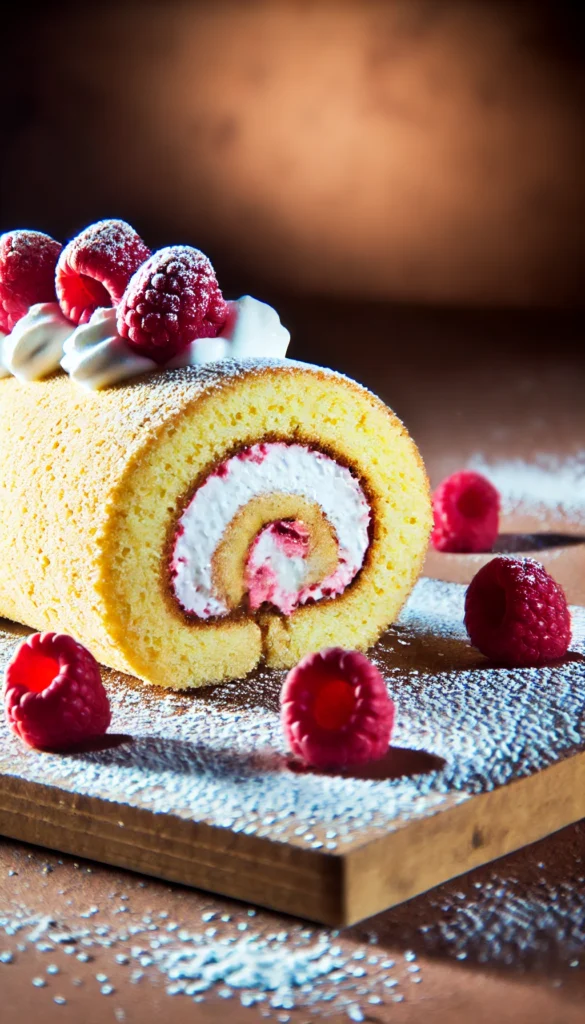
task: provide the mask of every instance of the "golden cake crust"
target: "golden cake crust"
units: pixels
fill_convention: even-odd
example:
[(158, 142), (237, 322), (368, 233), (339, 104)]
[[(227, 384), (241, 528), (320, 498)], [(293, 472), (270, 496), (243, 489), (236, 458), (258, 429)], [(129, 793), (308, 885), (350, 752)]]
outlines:
[[(181, 687), (242, 676), (264, 656), (271, 665), (292, 665), (304, 652), (333, 643), (366, 648), (397, 613), (419, 573), (426, 548), (431, 519), (428, 483), (418, 451), (398, 419), (374, 396), (354, 382), (330, 371), (291, 362), (253, 360), (157, 373), (105, 391), (84, 393), (63, 374), (40, 383), (22, 384), (12, 379), (0, 380), (0, 510), (3, 526), (0, 538), (0, 614), (40, 629), (59, 629), (78, 637), (104, 663), (162, 685)], [(351, 467), (363, 484), (373, 512), (372, 541), (364, 567), (342, 597), (297, 609), (289, 618), (270, 612), (221, 620), (188, 622), (168, 589), (168, 538), (194, 486), (231, 451), (274, 436), (312, 445)]]

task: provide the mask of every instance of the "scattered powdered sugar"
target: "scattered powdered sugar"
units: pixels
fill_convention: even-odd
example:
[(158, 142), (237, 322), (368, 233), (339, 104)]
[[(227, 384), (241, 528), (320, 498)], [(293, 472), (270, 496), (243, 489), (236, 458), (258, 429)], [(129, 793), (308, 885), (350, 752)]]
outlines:
[[(31, 986), (43, 990), (46, 999), (68, 998), (69, 986), (96, 985), (95, 992), (112, 1000), (116, 1020), (125, 1019), (123, 1004), (132, 1006), (134, 987), (163, 980), (167, 997), (203, 1001), (220, 998), (256, 1008), (262, 1016), (284, 1023), (284, 1016), (302, 1008), (313, 1019), (333, 1013), (355, 1020), (377, 1020), (372, 1007), (388, 1006), (414, 997), (413, 985), (429, 986), (426, 970), (427, 957), (448, 957), (455, 963), (545, 972), (552, 985), (559, 986), (562, 977), (580, 968), (585, 940), (585, 890), (582, 861), (585, 823), (546, 841), (532, 846), (525, 856), (511, 855), (492, 867), (482, 868), (362, 924), (340, 932), (311, 926), (228, 901), (216, 903), (199, 893), (75, 862), (46, 852), (14, 847), (10, 877), (19, 879), (18, 893), (27, 892), (27, 906), (13, 892), (14, 882), (0, 884), (0, 973), (29, 964)], [(100, 907), (91, 906), (89, 919), (83, 897), (86, 876), (98, 873), (90, 892), (100, 891)], [(77, 963), (83, 964), (85, 981), (77, 977)], [(567, 842), (575, 847), (567, 858)]]
[(571, 884), (540, 879), (528, 885), (520, 877), (502, 875), (499, 871), (490, 873), (484, 881), (471, 882), (473, 892), (433, 894), (428, 903), (435, 912), (433, 922), (422, 925), (419, 930), (425, 947), (429, 952), (447, 949), (458, 960), (472, 959), (478, 963), (538, 965), (543, 962), (569, 963), (584, 952), (585, 944), (585, 878), (582, 873)]
[[(408, 955), (391, 959), (377, 954), (375, 935), (361, 941), (326, 929), (308, 927), (302, 923), (279, 919), (236, 904), (229, 904), (230, 914), (197, 910), (203, 899), (195, 893), (188, 894), (190, 905), (186, 920), (181, 893), (171, 890), (166, 902), (170, 910), (142, 912), (134, 907), (134, 898), (145, 883), (113, 877), (114, 890), (104, 900), (95, 920), (88, 921), (62, 890), (53, 915), (10, 902), (5, 891), (0, 891), (0, 934), (11, 947), (0, 964), (12, 964), (34, 956), (31, 981), (34, 987), (47, 989), (46, 996), (54, 1001), (66, 997), (53, 995), (57, 983), (64, 993), (68, 984), (84, 984), (71, 975), (75, 960), (89, 964), (100, 994), (125, 1003), (135, 985), (163, 977), (167, 997), (188, 996), (197, 1004), (210, 997), (237, 1001), (244, 1007), (258, 1007), (262, 1015), (285, 1024), (291, 1011), (300, 1008), (319, 1015), (344, 1012), (350, 1020), (370, 1020), (366, 1006), (403, 1001), (401, 986), (408, 984)], [(61, 961), (62, 968), (42, 962), (48, 955)], [(52, 858), (51, 871), (63, 865), (63, 861)], [(159, 906), (162, 887), (152, 883), (158, 890)], [(117, 1020), (126, 1011), (118, 1007)], [(41, 856), (28, 854), (29, 862)], [(30, 867), (24, 867), (25, 873), (30, 880)]]
[[(585, 931), (585, 821), (524, 850), (440, 886), (428, 893), (368, 922), (368, 928), (375, 928), (381, 944), (403, 948), (409, 944), (421, 955), (447, 957), (466, 964), (486, 964), (523, 971), (533, 971), (553, 977), (584, 965)], [(362, 935), (362, 925), (350, 930), (357, 939)]]
[[(585, 741), (585, 673), (583, 669), (585, 609), (573, 610), (574, 637), (570, 654), (559, 664), (540, 669), (509, 670), (492, 668), (468, 645), (463, 625), (464, 587), (423, 578), (418, 583), (396, 627), (388, 631), (370, 654), (385, 676), (397, 706), (397, 722), (389, 755), (369, 771), (333, 775), (291, 770), (279, 721), (278, 696), (284, 673), (260, 669), (244, 681), (189, 694), (164, 693), (105, 672), (113, 710), (112, 733), (118, 735), (117, 745), (64, 757), (26, 750), (3, 723), (0, 729), (0, 771), (13, 776), (139, 808), (325, 851), (362, 842), (366, 830), (392, 831), (409, 819), (433, 813), (446, 801), (446, 806), (528, 775), (578, 751)], [(401, 770), (400, 756), (411, 755), (411, 770)], [(5, 640), (5, 657), (9, 656), (17, 641)]]
[(473, 456), (468, 467), (486, 476), (500, 491), (504, 514), (557, 513), (576, 524), (585, 522), (585, 450), (562, 460), (557, 455), (539, 454), (532, 463), (517, 459), (489, 462), (481, 455)]

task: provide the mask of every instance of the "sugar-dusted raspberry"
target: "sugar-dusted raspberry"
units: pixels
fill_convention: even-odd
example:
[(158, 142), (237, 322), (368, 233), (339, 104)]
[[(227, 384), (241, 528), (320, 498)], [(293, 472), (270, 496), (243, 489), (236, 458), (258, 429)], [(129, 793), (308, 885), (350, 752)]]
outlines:
[(318, 768), (337, 769), (379, 758), (387, 751), (393, 725), (395, 709), (379, 670), (361, 653), (331, 647), (319, 653), (308, 655), (287, 675), (281, 694), (281, 722), (292, 752), (309, 765)]
[(117, 321), (119, 332), (135, 350), (159, 363), (164, 363), (181, 351), (194, 339), (217, 337), (228, 318), (229, 308), (220, 291), (212, 264), (202, 252), (188, 246), (173, 246), (160, 249), (139, 269), (130, 282), (118, 308)]
[(36, 634), (26, 638), (7, 666), (4, 687), (4, 701), (7, 720), (11, 729), (29, 746), (47, 750), (64, 750), (90, 737), (101, 735), (108, 729), (111, 718), (109, 700), (101, 679), (99, 667), (95, 659), (83, 646), (67, 635), (50, 633)]
[(484, 552), (491, 551), (498, 534), (500, 505), (500, 498), (497, 490), (484, 476), (471, 471), (461, 471), (450, 476), (439, 485), (433, 496), (434, 526), (432, 537), (432, 545), (438, 550), (449, 552)]
[(538, 666), (562, 657), (567, 651), (571, 638), (571, 620), (564, 591), (548, 573), (541, 564), (529, 558), (518, 559), (501, 556), (493, 559), (478, 571), (467, 590), (465, 604), (465, 624), (472, 644), (491, 660), (502, 665), (521, 667)]
[(55, 288), (55, 268), (62, 248), (61, 244), (45, 234), (37, 231), (20, 229), (8, 232), (0, 236), (0, 330), (8, 334), (17, 322), (27, 313), (31, 305), (56, 301)]
[(102, 220), (88, 227), (65, 246), (58, 261), (56, 275), (56, 290), (61, 309), (70, 320), (77, 324), (87, 323), (96, 308), (116, 306), (120, 301), (128, 283), (135, 272), (150, 256), (150, 250), (131, 226), (122, 220)]

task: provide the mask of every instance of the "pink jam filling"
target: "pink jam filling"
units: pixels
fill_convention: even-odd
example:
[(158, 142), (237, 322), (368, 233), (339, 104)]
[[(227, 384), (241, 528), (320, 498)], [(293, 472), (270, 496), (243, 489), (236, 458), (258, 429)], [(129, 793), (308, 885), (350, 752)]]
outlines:
[(309, 541), (308, 529), (303, 522), (279, 520), (265, 526), (251, 543), (245, 566), (245, 582), (252, 611), (267, 603), (288, 615), (299, 605), (340, 595), (352, 581), (361, 567), (369, 544), (370, 509), (359, 482), (347, 468), (319, 450), (296, 443), (266, 442), (253, 445), (226, 460), (210, 473), (198, 489), (177, 524), (170, 567), (174, 597), (185, 611), (202, 619), (229, 614), (230, 608), (215, 590), (213, 575), (214, 554), (227, 528), (240, 509), (259, 496), (281, 492), (316, 501), (333, 530), (338, 543), (338, 563), (334, 572), (324, 580), (307, 586)]
[(300, 521), (275, 521), (265, 527), (260, 531), (250, 547), (245, 572), (245, 581), (251, 610), (257, 610), (263, 603), (268, 602), (285, 614), (291, 614), (297, 604), (305, 572), (305, 563), (309, 550), (310, 535), (306, 526)]

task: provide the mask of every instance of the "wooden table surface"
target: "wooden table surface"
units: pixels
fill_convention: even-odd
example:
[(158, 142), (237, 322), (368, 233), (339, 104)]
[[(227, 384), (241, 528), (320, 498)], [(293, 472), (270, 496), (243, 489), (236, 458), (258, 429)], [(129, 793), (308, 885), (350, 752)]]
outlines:
[[(531, 460), (543, 453), (565, 459), (585, 450), (585, 353), (582, 326), (575, 318), (472, 313), (426, 312), (286, 301), (279, 304), (296, 340), (291, 354), (340, 367), (378, 391), (403, 417), (422, 449), (433, 483), (479, 454), (490, 460), (517, 458)], [(369, 1005), (367, 1020), (400, 1024), (424, 1019), (435, 1024), (482, 1024), (496, 1020), (501, 1024), (575, 1024), (584, 1020), (585, 948), (581, 962), (573, 947), (575, 930), (585, 929), (585, 821), (346, 931), (340, 939), (347, 943), (375, 942), (376, 951), (397, 960), (404, 1000), (387, 1006)], [(200, 893), (0, 839), (0, 1018), (3, 1024), (16, 1024), (35, 1015), (47, 1024), (57, 1021), (90, 1024), (112, 1021), (145, 1022), (161, 1016), (172, 1022), (255, 1022), (263, 1019), (261, 1009), (242, 1009), (237, 1001), (208, 994), (202, 1003), (166, 994), (164, 977), (147, 968), (140, 984), (129, 983), (127, 966), (114, 963), (110, 949), (94, 950), (88, 963), (59, 951), (49, 956), (60, 972), (46, 987), (34, 987), (32, 978), (46, 974), (47, 957), (34, 946), (18, 951), (19, 936), (6, 934), (1, 922), (22, 910), (61, 921), (86, 910), (106, 925), (119, 927), (122, 906), (129, 922), (168, 915), (185, 928), (201, 926), (201, 911), (229, 914), (234, 922), (248, 913), (246, 908)], [(503, 524), (522, 549), (522, 536), (532, 530), (560, 535), (541, 553), (558, 579), (567, 586), (572, 601), (585, 603), (585, 543), (565, 545), (561, 535), (585, 533), (585, 522), (552, 514), (546, 519), (527, 516)], [(465, 557), (446, 563), (433, 554), (426, 567), (429, 574), (465, 581), (477, 570), (477, 563)], [(275, 931), (295, 928), (294, 921), (259, 910), (254, 926)], [(406, 949), (416, 952), (422, 983), (414, 984), (402, 959)], [(326, 1007), (318, 1011), (294, 1011), (290, 1023), (318, 1020)], [(115, 992), (103, 996), (95, 974), (105, 971)], [(350, 1019), (344, 1011), (328, 1017), (339, 1024)], [(12, 950), (14, 962), (2, 964), (1, 954)], [(457, 959), (455, 949), (464, 950), (465, 958)], [(54, 1003), (56, 993), (67, 1001)]]

